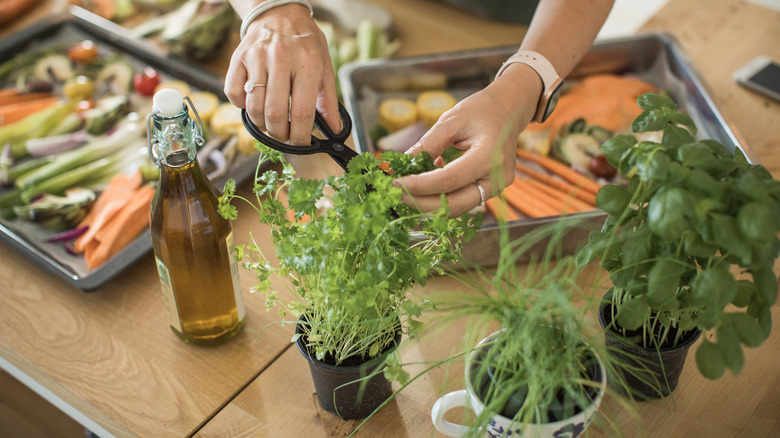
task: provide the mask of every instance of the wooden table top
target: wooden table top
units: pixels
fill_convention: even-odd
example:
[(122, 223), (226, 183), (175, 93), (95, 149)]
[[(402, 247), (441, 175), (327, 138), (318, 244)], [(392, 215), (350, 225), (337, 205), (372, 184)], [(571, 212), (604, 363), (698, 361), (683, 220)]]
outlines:
[[(0, 246), (0, 363), (22, 374), (110, 433), (119, 436), (269, 436), (345, 436), (355, 429), (357, 421), (342, 421), (318, 407), (306, 363), (289, 342), (293, 327), (272, 326), (254, 341), (261, 329), (278, 318), (264, 311), (263, 297), (246, 292), (253, 281), (250, 272), (241, 272), (248, 323), (239, 336), (227, 344), (214, 348), (195, 347), (182, 343), (169, 328), (151, 253), (98, 291), (83, 293)], [(677, 0), (666, 5), (642, 30), (668, 32), (676, 36), (706, 81), (720, 111), (774, 176), (780, 179), (780, 105), (741, 88), (731, 78), (731, 73), (759, 53), (780, 60), (780, 13), (745, 2), (725, 0)], [(780, 429), (780, 366), (780, 330), (776, 330), (762, 347), (745, 351), (746, 363), (742, 375), (709, 382), (700, 376), (691, 360), (672, 399), (641, 404), (638, 411), (647, 436), (772, 436)], [(372, 0), (391, 12), (403, 43), (397, 57), (520, 43), (525, 27), (492, 22), (432, 0)], [(359, 431), (358, 436), (440, 436), (432, 427), (429, 408), (442, 393), (462, 387), (462, 369), (454, 365), (451, 370), (437, 369), (410, 385)], [(405, 362), (431, 360), (462, 346), (461, 334), (454, 331), (405, 344), (402, 351)], [(36, 11), (0, 31), (1, 38), (66, 5), (65, 0), (45, 0)], [(236, 242), (248, 241), (250, 232), (266, 237), (267, 230), (252, 223), (252, 214), (242, 206), (234, 226)], [(616, 407), (611, 413), (629, 437), (638, 429), (629, 412)], [(458, 287), (451, 278), (437, 277), (422, 292)], [(225, 72), (228, 50), (208, 67), (217, 74)], [(319, 166), (315, 159), (300, 159), (295, 166)], [(597, 423), (590, 430), (596, 437), (605, 435)], [(771, 312), (780, 321), (780, 305)]]

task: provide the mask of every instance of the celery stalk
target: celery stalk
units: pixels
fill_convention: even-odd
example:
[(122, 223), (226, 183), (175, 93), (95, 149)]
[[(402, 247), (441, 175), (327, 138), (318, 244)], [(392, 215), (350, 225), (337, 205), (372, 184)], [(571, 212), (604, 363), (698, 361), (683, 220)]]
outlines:
[(51, 162), (53, 157), (47, 156), (28, 160), (13, 166), (8, 171), (8, 181), (10, 182), (14, 181), (35, 170)]
[(22, 203), (21, 199), (21, 195), (22, 191), (19, 189), (14, 189), (1, 195), (0, 196), (0, 212), (10, 208), (14, 206)]
[(63, 172), (75, 169), (94, 161), (106, 157), (128, 145), (138, 134), (134, 123), (125, 123), (110, 135), (99, 137), (93, 141), (77, 149), (59, 154), (49, 163), (26, 175), (16, 180), (16, 186), (22, 189), (26, 189), (56, 176)]
[(34, 113), (17, 122), (5, 126), (0, 129), (0, 144), (11, 143), (11, 151), (14, 158), (20, 158), (28, 155), (25, 145), (25, 141), (30, 138), (35, 138), (44, 137), (68, 115), (73, 112), (73, 104), (68, 102), (64, 102)]
[(364, 19), (359, 22), (356, 36), (358, 48), (358, 55), (357, 59), (360, 61), (370, 60), (376, 57), (376, 48), (379, 34), (381, 31), (378, 26), (368, 19)]
[(26, 188), (21, 192), (21, 200), (27, 204), (35, 195), (42, 193), (47, 193), (57, 195), (61, 195), (69, 188), (80, 185), (87, 186), (91, 185), (90, 182), (101, 178), (110, 173), (116, 172), (121, 166), (121, 154), (114, 154), (114, 155), (99, 159), (77, 168), (64, 172), (37, 184)]

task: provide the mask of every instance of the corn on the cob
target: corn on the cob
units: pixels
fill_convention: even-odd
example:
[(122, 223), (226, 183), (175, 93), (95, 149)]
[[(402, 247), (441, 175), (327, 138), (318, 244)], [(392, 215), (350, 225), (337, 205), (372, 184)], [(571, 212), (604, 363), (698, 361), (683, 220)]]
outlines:
[(380, 105), (379, 110), (379, 124), (385, 128), (389, 132), (394, 132), (413, 124), (417, 121), (417, 109), (415, 103), (408, 99), (396, 98), (384, 100)]
[(418, 118), (428, 127), (432, 126), (444, 112), (452, 108), (456, 103), (455, 99), (450, 93), (443, 91), (428, 91), (420, 94), (417, 99), (417, 106)]

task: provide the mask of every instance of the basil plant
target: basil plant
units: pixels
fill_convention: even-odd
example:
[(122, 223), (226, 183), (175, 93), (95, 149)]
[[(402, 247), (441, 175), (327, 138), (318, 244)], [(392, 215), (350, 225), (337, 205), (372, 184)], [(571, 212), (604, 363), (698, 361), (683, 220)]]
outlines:
[[(606, 185), (597, 193), (597, 206), (608, 214), (602, 230), (590, 232), (587, 246), (579, 253), (579, 263), (586, 264), (596, 258), (609, 273), (613, 284), (612, 303), (616, 309), (617, 324), (624, 329), (643, 333), (640, 345), (651, 348), (673, 345), (683, 332), (698, 329), (712, 332), (713, 336), (705, 337), (695, 353), (701, 375), (713, 379), (721, 377), (727, 368), (738, 375), (744, 363), (742, 347), (757, 347), (769, 336), (771, 328), (771, 307), (777, 298), (778, 284), (772, 267), (780, 249), (780, 185), (764, 167), (749, 163), (738, 147), (733, 153), (715, 140), (696, 140), (696, 125), (669, 97), (648, 92), (637, 99), (642, 112), (631, 125), (632, 134), (618, 135), (600, 146), (608, 160), (628, 180), (627, 185)], [(634, 133), (662, 131), (660, 142), (638, 140)]]

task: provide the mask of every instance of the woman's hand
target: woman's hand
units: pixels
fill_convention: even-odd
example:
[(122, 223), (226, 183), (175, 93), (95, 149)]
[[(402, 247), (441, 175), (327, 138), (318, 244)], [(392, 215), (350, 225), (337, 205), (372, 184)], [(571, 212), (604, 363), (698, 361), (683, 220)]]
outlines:
[[(294, 145), (306, 145), (310, 143), (315, 111), (319, 111), (333, 131), (339, 132), (340, 124), (334, 73), (325, 38), (305, 7), (298, 4), (289, 4), (268, 10), (250, 24), (244, 37), (233, 54), (225, 81), (225, 93), (232, 104), (240, 108), (246, 108), (250, 118), (259, 128), (267, 131), (269, 135), (281, 141), (288, 141)], [(248, 82), (256, 86), (244, 88)]]
[(440, 194), (445, 194), (452, 216), (457, 216), (479, 205), (482, 199), (478, 184), (488, 199), (498, 194), (513, 181), (515, 174), (515, 155), (518, 134), (527, 125), (534, 115), (542, 88), (542, 81), (534, 70), (524, 64), (512, 64), (501, 77), (482, 90), (459, 102), (455, 107), (443, 114), (437, 122), (408, 153), (417, 154), (425, 150), (441, 165), (441, 153), (450, 145), (465, 151), (461, 157), (438, 169), (418, 175), (407, 175), (394, 182), (406, 189), (405, 202), (423, 211), (433, 211), (441, 205)]

